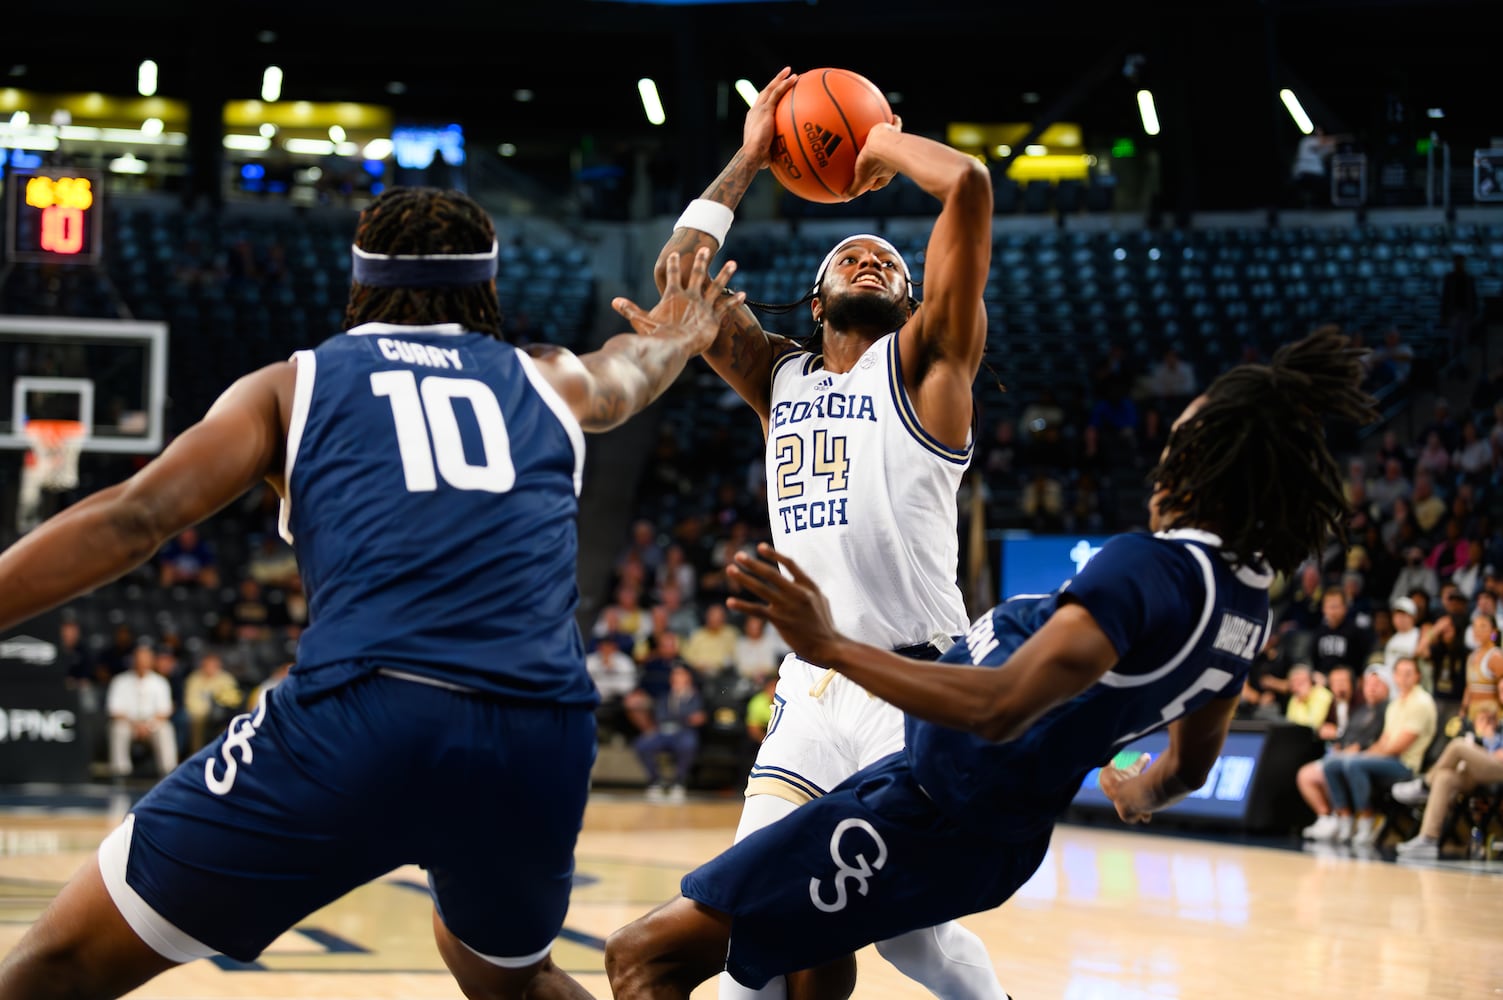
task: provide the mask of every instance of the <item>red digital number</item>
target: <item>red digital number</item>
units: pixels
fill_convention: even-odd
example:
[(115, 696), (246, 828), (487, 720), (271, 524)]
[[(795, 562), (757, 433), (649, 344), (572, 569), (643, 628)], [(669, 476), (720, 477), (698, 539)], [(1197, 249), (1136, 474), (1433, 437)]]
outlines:
[(84, 239), (84, 213), (82, 209), (53, 204), (42, 209), (41, 218), (40, 244), (43, 249), (53, 253), (69, 255), (82, 252)]

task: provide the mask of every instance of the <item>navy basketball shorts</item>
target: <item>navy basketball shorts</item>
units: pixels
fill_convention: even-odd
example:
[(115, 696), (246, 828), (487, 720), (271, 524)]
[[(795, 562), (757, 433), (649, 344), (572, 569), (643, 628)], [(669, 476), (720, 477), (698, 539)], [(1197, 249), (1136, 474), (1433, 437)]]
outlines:
[(916, 782), (901, 751), (861, 771), (824, 796), (804, 804), (783, 819), (752, 834), (682, 879), (682, 895), (732, 916), (727, 972), (742, 985), (755, 990), (779, 975), (817, 966), (876, 942), (995, 907), (1010, 898), (1036, 871), (1047, 851), (1051, 830), (1012, 842), (960, 824), (938, 810)]
[(499, 966), (524, 967), (545, 957), (564, 922), (573, 875), (573, 851), (582, 823), (596, 747), (594, 713), (587, 707), (503, 703), (474, 694), (375, 673), (306, 703), (298, 698), (299, 677), (294, 671), (251, 712), (233, 719), (225, 734), (185, 762), (144, 796), (98, 851), (102, 874), (114, 902), (141, 939), (170, 960), (187, 961), (218, 952), (248, 962), (304, 917), (365, 883), (409, 863), (425, 868), (444, 925), (469, 948)]

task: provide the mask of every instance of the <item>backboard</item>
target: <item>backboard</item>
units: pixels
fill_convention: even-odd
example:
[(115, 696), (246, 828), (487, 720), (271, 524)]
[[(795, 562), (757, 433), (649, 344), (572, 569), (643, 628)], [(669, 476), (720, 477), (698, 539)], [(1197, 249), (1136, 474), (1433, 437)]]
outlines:
[(0, 316), (0, 448), (24, 449), (30, 446), (23, 427), (29, 419), (77, 420), (85, 425), (84, 452), (156, 454), (163, 447), (167, 360), (167, 327), (165, 323), (100, 319)]

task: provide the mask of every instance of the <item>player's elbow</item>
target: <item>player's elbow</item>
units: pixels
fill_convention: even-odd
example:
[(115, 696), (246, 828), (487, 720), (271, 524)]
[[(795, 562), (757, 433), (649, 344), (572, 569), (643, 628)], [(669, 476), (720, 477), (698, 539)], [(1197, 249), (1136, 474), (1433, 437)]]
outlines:
[(986, 166), (972, 157), (966, 157), (965, 162), (959, 165), (957, 175), (951, 189), (951, 199), (968, 211), (974, 211), (989, 219), (993, 210), (993, 189), (991, 176)]
[(103, 520), (109, 543), (118, 553), (121, 562), (136, 565), (151, 557), (172, 534), (165, 528), (159, 512), (150, 504), (126, 491), (111, 499), (103, 511)]

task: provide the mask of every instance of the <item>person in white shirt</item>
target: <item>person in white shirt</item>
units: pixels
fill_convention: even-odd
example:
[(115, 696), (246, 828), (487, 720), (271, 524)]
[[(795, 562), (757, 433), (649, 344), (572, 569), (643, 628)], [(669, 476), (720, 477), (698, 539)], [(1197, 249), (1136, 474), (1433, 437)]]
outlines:
[(130, 670), (114, 676), (108, 687), (106, 706), (110, 721), (110, 766), (113, 774), (122, 778), (132, 771), (130, 750), (133, 742), (149, 743), (155, 753), (160, 774), (165, 776), (178, 765), (178, 749), (176, 736), (170, 721), (174, 708), (169, 682), (154, 670), (155, 654), (151, 644), (141, 644), (134, 649)]
[(734, 656), (734, 664), (738, 674), (754, 681), (759, 685), (770, 675), (776, 673), (789, 650), (775, 629), (764, 620), (753, 616), (748, 616), (744, 625), (744, 631), (737, 640)]
[(1391, 614), (1395, 632), (1384, 645), (1383, 660), (1385, 667), (1391, 671), (1398, 660), (1415, 657), (1417, 647), (1422, 639), (1422, 632), (1416, 621), (1418, 612), (1414, 601), (1408, 597), (1399, 597), (1391, 602)]

